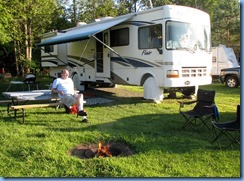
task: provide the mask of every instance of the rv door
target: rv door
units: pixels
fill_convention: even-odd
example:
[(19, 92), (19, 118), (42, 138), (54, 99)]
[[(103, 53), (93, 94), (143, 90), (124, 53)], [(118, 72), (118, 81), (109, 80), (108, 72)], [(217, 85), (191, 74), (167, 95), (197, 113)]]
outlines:
[(96, 77), (106, 78), (110, 78), (110, 52), (109, 48), (108, 48), (104, 45), (105, 43), (106, 45), (110, 46), (109, 35), (109, 31), (105, 31), (101, 33), (99, 33), (95, 36), (104, 43), (103, 44), (101, 42), (97, 41), (96, 42)]

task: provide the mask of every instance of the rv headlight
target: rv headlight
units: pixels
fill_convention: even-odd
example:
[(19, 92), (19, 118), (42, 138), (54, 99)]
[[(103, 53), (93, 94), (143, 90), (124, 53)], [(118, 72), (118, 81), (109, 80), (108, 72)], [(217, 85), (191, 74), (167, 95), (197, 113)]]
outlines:
[(179, 71), (177, 70), (168, 70), (167, 73), (167, 78), (179, 78)]

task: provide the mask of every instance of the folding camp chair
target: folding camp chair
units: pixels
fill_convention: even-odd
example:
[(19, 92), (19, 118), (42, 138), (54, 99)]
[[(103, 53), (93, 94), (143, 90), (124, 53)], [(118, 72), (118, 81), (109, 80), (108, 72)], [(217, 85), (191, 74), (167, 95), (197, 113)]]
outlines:
[[(197, 99), (193, 101), (183, 102), (179, 101), (180, 105), (179, 110), (180, 114), (185, 118), (185, 121), (182, 127), (183, 128), (189, 126), (193, 128), (199, 126), (205, 126), (209, 129), (211, 130), (211, 126), (208, 125), (208, 122), (210, 122), (214, 119), (215, 120), (217, 120), (218, 114), (217, 108), (214, 101), (215, 95), (215, 91), (213, 90), (206, 90), (198, 89), (197, 95)], [(183, 111), (183, 107), (186, 105), (192, 105), (191, 108), (194, 104), (194, 108), (190, 110), (188, 109), (187, 111)]]
[[(224, 135), (228, 138), (230, 142), (228, 146), (225, 147), (227, 148), (231, 146), (231, 145), (235, 143), (240, 144), (240, 105), (237, 105), (236, 118), (234, 121), (232, 121), (221, 123), (217, 123), (216, 121), (212, 121), (213, 129), (215, 136), (214, 140), (211, 142), (212, 144), (216, 141), (223, 135)], [(218, 142), (220, 149), (221, 147), (221, 146), (219, 142)]]

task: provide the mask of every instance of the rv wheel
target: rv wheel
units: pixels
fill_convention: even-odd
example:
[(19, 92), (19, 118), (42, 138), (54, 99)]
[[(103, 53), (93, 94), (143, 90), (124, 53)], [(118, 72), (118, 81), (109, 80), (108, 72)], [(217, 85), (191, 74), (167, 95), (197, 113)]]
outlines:
[(195, 92), (195, 86), (190, 87), (184, 88), (181, 92), (184, 96), (188, 97), (194, 94)]

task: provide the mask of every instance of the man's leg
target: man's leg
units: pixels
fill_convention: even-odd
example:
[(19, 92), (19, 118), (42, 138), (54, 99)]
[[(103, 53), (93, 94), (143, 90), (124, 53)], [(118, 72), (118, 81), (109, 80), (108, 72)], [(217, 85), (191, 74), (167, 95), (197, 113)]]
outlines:
[(83, 111), (83, 103), (84, 99), (83, 98), (83, 94), (79, 94), (77, 95), (78, 103), (78, 111)]
[(88, 121), (86, 117), (87, 115), (87, 114), (84, 110), (83, 104), (84, 102), (83, 94), (79, 94), (75, 96), (77, 97), (75, 98), (79, 99), (77, 100), (78, 104), (77, 103), (78, 109), (78, 115), (82, 116), (82, 122), (87, 122)]

